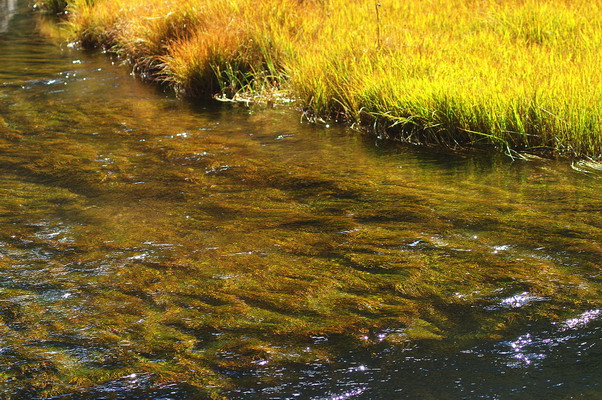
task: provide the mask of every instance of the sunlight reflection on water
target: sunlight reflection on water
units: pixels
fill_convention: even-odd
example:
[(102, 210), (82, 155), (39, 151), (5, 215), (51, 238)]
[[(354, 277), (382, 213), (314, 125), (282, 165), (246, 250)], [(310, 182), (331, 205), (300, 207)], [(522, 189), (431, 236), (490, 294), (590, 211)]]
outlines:
[(561, 324), (560, 330), (563, 331), (581, 328), (585, 327), (593, 321), (599, 319), (602, 315), (602, 310), (598, 309), (593, 309), (595, 310), (590, 310), (583, 313), (579, 316), (575, 318), (568, 319)]

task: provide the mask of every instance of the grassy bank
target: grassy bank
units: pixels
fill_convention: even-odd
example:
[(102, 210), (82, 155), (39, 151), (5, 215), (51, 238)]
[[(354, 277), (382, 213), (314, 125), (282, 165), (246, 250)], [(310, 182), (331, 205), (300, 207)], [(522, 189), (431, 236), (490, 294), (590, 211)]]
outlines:
[(314, 117), (329, 117), (366, 127), (382, 135), (393, 135), (411, 142), (449, 145), (493, 145), (503, 150), (552, 151), (560, 155), (602, 157), (602, 75), (598, 66), (602, 47), (602, 1), (518, 0), (499, 2), (427, 0), (406, 1), (328, 0), (227, 0), (218, 2), (206, 0), (69, 0), (70, 21), (74, 35), (86, 46), (102, 46), (131, 60), (142, 74), (169, 82), (185, 96), (219, 95), (246, 97), (260, 96), (293, 98)]

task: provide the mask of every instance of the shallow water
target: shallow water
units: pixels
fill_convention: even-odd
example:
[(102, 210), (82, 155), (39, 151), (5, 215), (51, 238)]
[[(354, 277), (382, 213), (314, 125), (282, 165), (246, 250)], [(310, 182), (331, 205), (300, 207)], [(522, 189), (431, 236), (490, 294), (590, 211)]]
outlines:
[[(588, 164), (539, 160), (514, 162), (502, 156), (437, 153), (375, 141), (343, 128), (304, 124), (296, 111), (285, 108), (257, 109), (215, 104), (187, 104), (136, 80), (126, 67), (102, 54), (86, 54), (36, 34), (36, 19), (22, 2), (0, 37), (0, 367), (0, 398), (178, 399), (216, 397), (235, 399), (520, 399), (602, 398), (601, 310), (602, 174)], [(0, 11), (7, 9), (7, 0), (0, 0)]]

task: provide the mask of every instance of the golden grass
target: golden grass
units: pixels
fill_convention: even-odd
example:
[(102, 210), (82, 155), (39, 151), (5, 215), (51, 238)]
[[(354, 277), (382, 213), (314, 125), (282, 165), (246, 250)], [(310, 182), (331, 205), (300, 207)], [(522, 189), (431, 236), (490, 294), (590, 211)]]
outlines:
[(71, 22), (76, 36), (85, 44), (101, 45), (132, 60), (142, 73), (172, 83), (178, 92), (191, 96), (219, 94), (231, 97), (284, 91), (313, 115), (343, 119), (412, 142), (450, 145), (492, 144), (503, 150), (555, 151), (559, 155), (602, 157), (602, 76), (599, 69), (599, 56), (602, 52), (602, 2), (583, 0), (512, 0), (500, 2), (469, 0), (391, 0), (379, 2), (360, 0), (184, 0), (70, 0)]

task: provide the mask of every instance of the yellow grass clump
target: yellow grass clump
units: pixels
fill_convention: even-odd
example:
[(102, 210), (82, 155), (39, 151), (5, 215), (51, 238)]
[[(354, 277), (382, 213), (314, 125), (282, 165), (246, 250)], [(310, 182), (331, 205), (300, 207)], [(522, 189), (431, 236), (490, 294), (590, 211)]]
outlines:
[(130, 59), (144, 75), (171, 82), (178, 92), (191, 96), (215, 94), (231, 97), (285, 93), (316, 117), (332, 117), (375, 129), (381, 135), (394, 136), (411, 142), (457, 146), (487, 144), (509, 151), (542, 151), (573, 156), (602, 157), (602, 75), (599, 62), (602, 51), (602, 2), (597, 0), (526, 0), (490, 1), (468, 0), (385, 0), (378, 2), (365, 0), (70, 0), (69, 7), (74, 34), (86, 45), (101, 45)]

